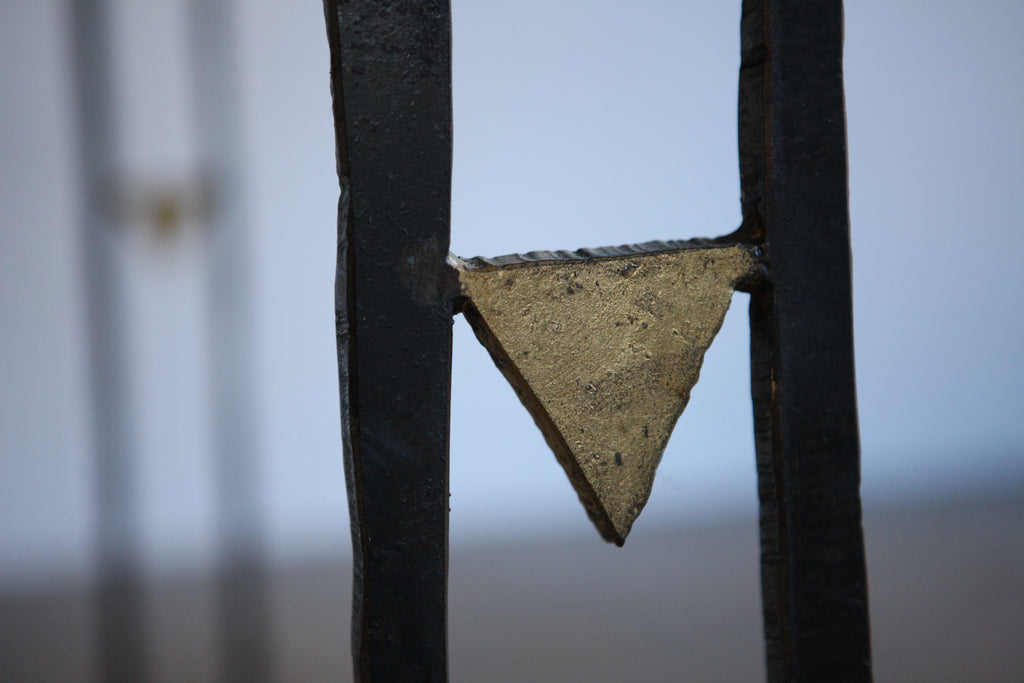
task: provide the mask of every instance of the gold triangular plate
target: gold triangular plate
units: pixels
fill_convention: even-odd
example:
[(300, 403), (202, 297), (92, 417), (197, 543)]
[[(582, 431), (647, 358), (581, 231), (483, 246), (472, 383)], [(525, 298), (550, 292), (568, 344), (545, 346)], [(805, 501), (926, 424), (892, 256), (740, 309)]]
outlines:
[(705, 352), (720, 328), (738, 282), (754, 273), (758, 263), (745, 247), (701, 242), (660, 243), (574, 252), (541, 252), (488, 259), (455, 259), (468, 321), (537, 423), (569, 477), (594, 524), (605, 539), (621, 546), (648, 498), (665, 446), (698, 378)]

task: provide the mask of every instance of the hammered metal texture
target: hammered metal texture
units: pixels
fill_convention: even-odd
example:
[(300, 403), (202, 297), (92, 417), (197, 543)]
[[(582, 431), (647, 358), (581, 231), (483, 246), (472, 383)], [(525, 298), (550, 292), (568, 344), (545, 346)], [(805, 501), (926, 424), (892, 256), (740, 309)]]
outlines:
[(604, 539), (621, 546), (650, 494), (654, 476), (675, 423), (686, 406), (708, 348), (722, 324), (737, 283), (757, 270), (757, 262), (744, 246), (660, 242), (662, 250), (647, 251), (648, 245), (566, 253), (546, 252), (494, 259), (454, 260), (466, 304), (465, 313), (474, 330), (537, 423), (567, 473), (587, 511)]

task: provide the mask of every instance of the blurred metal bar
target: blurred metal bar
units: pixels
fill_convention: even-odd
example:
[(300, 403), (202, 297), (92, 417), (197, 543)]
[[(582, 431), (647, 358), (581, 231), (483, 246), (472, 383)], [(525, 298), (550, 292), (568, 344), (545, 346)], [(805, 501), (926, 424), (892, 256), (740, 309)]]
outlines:
[(72, 55), (76, 83), (80, 176), (82, 184), (82, 240), (88, 332), (93, 444), (96, 464), (96, 537), (98, 549), (98, 679), (102, 681), (137, 681), (146, 678), (146, 658), (144, 597), (140, 566), (141, 545), (137, 475), (132, 456), (133, 439), (131, 410), (124, 344), (123, 259), (111, 221), (108, 203), (117, 138), (111, 47), (111, 7), (107, 0), (77, 0), (71, 3)]
[(355, 677), (362, 681), (438, 681), (447, 679), (448, 444), (454, 279), (448, 265), (452, 131), (450, 7), (447, 0), (407, 3), (394, 0), (325, 0), (340, 186), (336, 310), (343, 432), (354, 551), (353, 614), (352, 630)]
[(739, 125), (744, 238), (763, 247), (769, 265), (770, 283), (751, 292), (752, 378), (761, 515), (762, 581), (768, 675), (770, 681), (865, 681), (871, 678), (865, 559), (861, 524), (859, 446), (853, 354), (851, 267), (843, 74), (843, 10), (841, 0), (808, 3), (795, 0), (747, 0), (743, 1)]
[(223, 680), (259, 682), (271, 679), (272, 659), (268, 569), (266, 565), (256, 412), (256, 401), (250, 229), (244, 203), (240, 91), (233, 3), (228, 0), (193, 0), (187, 5), (196, 126), (209, 231), (207, 238), (207, 321), (213, 418), (213, 448), (220, 546), (219, 613), (223, 652)]

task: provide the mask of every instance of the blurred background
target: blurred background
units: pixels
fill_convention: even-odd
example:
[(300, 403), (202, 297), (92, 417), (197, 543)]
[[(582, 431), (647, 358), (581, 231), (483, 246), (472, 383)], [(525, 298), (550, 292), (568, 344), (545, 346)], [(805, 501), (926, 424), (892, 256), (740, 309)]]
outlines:
[[(349, 534), (341, 449), (332, 306), (337, 189), (325, 29), (320, 2), (208, 0), (0, 0), (0, 680), (91, 680), (103, 671), (156, 680), (346, 680), (348, 676)], [(1020, 189), (1024, 184), (1024, 4), (1010, 0), (855, 1), (847, 5), (846, 67), (863, 489), (877, 680), (1024, 680), (1024, 312)], [(462, 320), (456, 320), (452, 401), (450, 651), (454, 680), (760, 680), (763, 676), (746, 297), (738, 294), (660, 467), (650, 501), (623, 550), (602, 543), (531, 420)], [(736, 141), (740, 1), (592, 0), (455, 1), (452, 251), (467, 257), (725, 234), (740, 222)]]

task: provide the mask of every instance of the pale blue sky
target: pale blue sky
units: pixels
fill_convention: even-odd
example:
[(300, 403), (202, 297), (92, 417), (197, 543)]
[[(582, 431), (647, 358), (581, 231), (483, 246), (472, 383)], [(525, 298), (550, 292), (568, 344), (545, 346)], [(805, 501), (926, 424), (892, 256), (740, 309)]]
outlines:
[[(1023, 4), (1008, 1), (848, 2), (846, 58), (857, 349), (865, 499), (870, 503), (1024, 480), (1024, 376), (1020, 254), (1024, 249), (1018, 194), (1024, 185)], [(455, 139), (452, 250), (464, 256), (579, 247), (726, 233), (739, 223), (735, 122), (739, 3), (595, 0), (454, 1)], [(251, 222), (258, 431), (270, 544), (277, 558), (347, 551), (348, 535), (339, 431), (332, 306), (336, 193), (326, 40), (320, 3), (247, 3), (238, 23), (246, 204)], [(64, 3), (0, 1), (0, 221), (0, 576), (38, 576), (39, 567), (85, 569), (91, 564), (92, 485), (75, 218), (78, 194)], [(141, 244), (125, 246), (133, 273), (131, 362), (138, 375), (145, 551), (154, 567), (209, 562), (214, 535), (208, 418), (203, 385), (201, 243), (190, 237), (159, 252)], [(583, 534), (601, 543), (535, 427), (462, 320), (456, 320), (452, 416), (452, 543), (514, 535)], [(667, 523), (723, 514), (755, 515), (756, 501), (748, 383), (746, 296), (738, 295), (665, 455), (651, 499), (633, 534)], [(133, 173), (188, 177), (198, 164), (182, 61), (183, 14), (179, 0), (116, 1), (124, 163)], [(143, 39), (153, 25), (162, 26), (159, 40)]]

